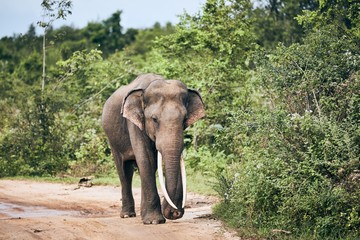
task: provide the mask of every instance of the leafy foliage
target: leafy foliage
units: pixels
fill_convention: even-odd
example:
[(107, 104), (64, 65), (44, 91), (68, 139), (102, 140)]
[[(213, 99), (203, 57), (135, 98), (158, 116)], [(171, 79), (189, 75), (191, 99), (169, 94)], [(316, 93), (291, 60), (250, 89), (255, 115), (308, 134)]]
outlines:
[(72, 2), (71, 0), (43, 0), (41, 4), (41, 6), (43, 9), (43, 17), (48, 19), (46, 20), (48, 21), (39, 21), (38, 24), (40, 27), (47, 28), (51, 27), (52, 22), (57, 19), (66, 19), (67, 15), (71, 15), (72, 14), (71, 10)]
[(66, 170), (67, 164), (66, 151), (61, 143), (65, 141), (64, 130), (56, 117), (56, 113), (61, 103), (58, 102), (50, 96), (43, 96), (36, 91), (34, 97), (30, 95), (30, 98), (13, 124), (9, 126), (10, 130), (3, 136), (0, 148), (1, 176), (24, 175), (39, 175), (54, 174), (60, 171)]
[(305, 29), (295, 18), (299, 16), (304, 11), (311, 12), (319, 8), (319, 1), (315, 0), (283, 0), (279, 1), (269, 0), (267, 1), (254, 1), (259, 5), (264, 7), (256, 7), (253, 12), (254, 18), (254, 29), (258, 37), (258, 43), (266, 48), (272, 48), (276, 47), (277, 43), (280, 42), (287, 46), (300, 41), (305, 34)]
[(150, 29), (128, 29), (124, 34), (121, 24), (121, 11), (117, 11), (106, 21), (89, 23), (83, 30), (65, 26), (55, 30), (48, 27), (48, 57), (47, 88), (42, 96), (38, 88), (41, 75), (41, 37), (36, 36), (32, 25), (24, 36), (5, 37), (0, 40), (0, 120), (0, 177), (18, 175), (45, 175), (69, 174), (74, 176), (92, 174), (113, 174), (114, 169), (109, 148), (100, 125), (101, 108), (106, 98), (116, 89), (132, 80), (138, 73), (153, 72), (172, 78), (183, 80), (189, 87), (199, 90), (206, 105), (207, 117), (185, 131), (186, 164), (197, 177), (200, 171), (208, 179), (215, 179), (214, 188), (222, 199), (214, 210), (216, 215), (238, 230), (240, 236), (277, 239), (359, 239), (360, 219), (360, 136), (359, 121), (360, 91), (359, 4), (355, 1), (300, 0), (260, 1), (238, 0), (208, 0), (200, 12), (192, 16), (185, 13), (175, 27), (170, 24), (162, 27), (157, 23)]
[(226, 134), (220, 138), (221, 142), (228, 140), (228, 145), (238, 158), (219, 178), (217, 188), (224, 202), (216, 207), (215, 212), (243, 231), (244, 236), (250, 234), (255, 230), (256, 234), (277, 237), (272, 229), (280, 229), (293, 235), (316, 239), (355, 238), (359, 236), (359, 209), (356, 203), (360, 201), (359, 190), (360, 183), (358, 179), (360, 166), (358, 109), (359, 87), (359, 48), (354, 37), (350, 37), (337, 28), (326, 26), (309, 33), (303, 40), (303, 44), (295, 43), (288, 47), (281, 44), (271, 52), (258, 52), (255, 59), (256, 69), (254, 73), (260, 88), (264, 104), (263, 108), (253, 108), (235, 111), (228, 121), (233, 124), (225, 130)]
[(217, 190), (224, 199), (223, 203), (217, 206), (216, 213), (228, 219), (232, 225), (250, 232), (256, 229), (262, 234), (271, 235), (271, 229), (282, 229), (297, 235), (305, 234), (309, 238), (326, 238), (330, 236), (340, 238), (352, 233), (358, 234), (359, 220), (356, 216), (359, 210), (356, 203), (360, 200), (359, 191), (359, 182), (353, 176), (358, 176), (359, 162), (358, 126), (354, 126), (348, 123), (338, 123), (308, 112), (303, 115), (295, 114), (288, 114), (284, 111), (261, 112), (262, 113), (247, 119), (246, 113), (236, 113), (235, 119), (241, 118), (243, 122), (236, 122), (232, 119), (234, 126), (230, 129), (238, 129), (234, 138), (237, 154), (240, 158), (226, 169), (219, 179)]

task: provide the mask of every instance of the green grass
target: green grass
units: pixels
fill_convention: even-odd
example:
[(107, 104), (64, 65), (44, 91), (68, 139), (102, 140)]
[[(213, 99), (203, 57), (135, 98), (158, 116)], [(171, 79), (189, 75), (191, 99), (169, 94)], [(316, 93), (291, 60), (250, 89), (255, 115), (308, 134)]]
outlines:
[(201, 172), (195, 172), (191, 169), (188, 168), (187, 173), (188, 171), (187, 178), (187, 191), (192, 192), (193, 192), (205, 195), (216, 195), (216, 193), (213, 187), (215, 180), (215, 178), (201, 174)]
[[(216, 195), (216, 193), (213, 188), (213, 182), (215, 181), (214, 178), (202, 175), (200, 172), (196, 172), (191, 169), (188, 169), (187, 180), (187, 189), (189, 192), (193, 192), (206, 195)], [(104, 176), (96, 176), (92, 182), (96, 185), (115, 185), (119, 186), (120, 182), (118, 177), (116, 173), (115, 173)], [(133, 187), (141, 187), (141, 182), (140, 177), (137, 171), (136, 171), (133, 178)], [(157, 179), (157, 184), (159, 190), (160, 188), (159, 184)]]
[(6, 177), (1, 179), (16, 180), (32, 181), (39, 182), (44, 182), (59, 183), (70, 184), (77, 183), (79, 180), (79, 178), (70, 176), (62, 177), (48, 177), (30, 176), (16, 176), (12, 177)]
[[(203, 175), (199, 172), (195, 172), (190, 169), (189, 168), (187, 176), (187, 191), (201, 194), (206, 195), (215, 195), (216, 193), (212, 187), (214, 179)], [(63, 184), (77, 184), (81, 177), (77, 177), (71, 176), (65, 175), (67, 176), (49, 177), (24, 176), (8, 177), (4, 179), (17, 180), (24, 180), (40, 182), (65, 183)], [(95, 176), (91, 182), (95, 185), (107, 185), (120, 186), (120, 181), (116, 173), (112, 173), (105, 175)], [(136, 171), (133, 178), (133, 187), (141, 187), (140, 175)], [(160, 189), (159, 184), (157, 189)]]

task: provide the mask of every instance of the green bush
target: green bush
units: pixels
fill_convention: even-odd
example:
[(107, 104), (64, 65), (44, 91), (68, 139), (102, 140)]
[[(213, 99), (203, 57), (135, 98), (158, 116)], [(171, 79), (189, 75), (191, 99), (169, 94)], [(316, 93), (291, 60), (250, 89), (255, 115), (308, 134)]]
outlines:
[[(45, 91), (41, 92), (34, 86), (23, 85), (4, 88), (5, 93), (9, 93), (0, 105), (5, 111), (3, 126), (0, 142), (0, 177), (20, 175), (41, 176), (61, 174), (65, 173), (77, 176), (87, 174), (103, 173), (113, 171), (114, 167), (112, 162), (108, 145), (101, 127), (100, 121), (103, 103), (110, 93), (120, 85), (128, 81), (128, 75), (123, 68), (119, 68), (116, 63), (122, 58), (114, 55), (110, 61), (102, 61), (101, 52), (93, 50), (89, 51), (75, 52), (70, 59), (58, 62), (58, 69), (49, 72), (49, 79)], [(21, 96), (23, 101), (14, 102), (15, 96)], [(10, 106), (5, 105), (10, 102)]]
[(32, 176), (53, 175), (60, 171), (66, 170), (67, 166), (67, 154), (62, 143), (65, 138), (64, 129), (59, 121), (56, 114), (57, 110), (61, 104), (51, 97), (43, 95), (35, 91), (28, 100), (26, 108), (24, 107), (16, 120), (10, 127), (9, 131), (6, 132), (1, 140), (0, 151), (0, 167), (1, 165), (0, 177), (19, 175), (30, 175)]
[(72, 122), (72, 123), (67, 132), (67, 137), (64, 143), (68, 149), (68, 152), (71, 153), (71, 158), (69, 162), (69, 166), (67, 173), (73, 176), (84, 176), (98, 174), (96, 175), (106, 174), (114, 171), (115, 167), (110, 153), (110, 149), (100, 123), (99, 117), (95, 117), (90, 113), (88, 112), (79, 116), (72, 115), (68, 116), (67, 122)]
[(287, 238), (323, 239), (356, 238), (360, 237), (360, 183), (359, 179), (360, 163), (360, 133), (358, 113), (359, 86), (359, 50), (351, 38), (344, 37), (338, 32), (325, 28), (308, 35), (303, 44), (293, 44), (289, 48), (281, 45), (271, 54), (263, 55), (256, 61), (257, 67), (254, 72), (264, 105), (260, 108), (249, 107), (232, 111), (227, 121), (231, 123), (218, 138), (222, 144), (222, 148), (229, 147), (236, 160), (219, 176), (217, 190), (224, 201), (215, 208), (215, 213), (237, 228), (245, 235), (257, 234), (268, 237), (281, 237), (279, 232), (288, 233)]
[(256, 129), (248, 128), (248, 124), (244, 123), (238, 126), (239, 131), (243, 131), (242, 143), (250, 142), (250, 147), (237, 142), (241, 147), (240, 159), (234, 164), (230, 165), (220, 177), (217, 188), (218, 192), (223, 198), (223, 202), (214, 209), (216, 214), (229, 221), (231, 225), (248, 232), (267, 236), (271, 235), (273, 229), (281, 229), (291, 232), (293, 236), (300, 236), (304, 234), (310, 238), (339, 238), (359, 235), (360, 220), (359, 216), (360, 186), (358, 176), (360, 148), (356, 140), (359, 136), (359, 129), (354, 135), (354, 127), (319, 118), (309, 113), (303, 116), (286, 115), (281, 112), (268, 114), (267, 118), (264, 113), (254, 122)]

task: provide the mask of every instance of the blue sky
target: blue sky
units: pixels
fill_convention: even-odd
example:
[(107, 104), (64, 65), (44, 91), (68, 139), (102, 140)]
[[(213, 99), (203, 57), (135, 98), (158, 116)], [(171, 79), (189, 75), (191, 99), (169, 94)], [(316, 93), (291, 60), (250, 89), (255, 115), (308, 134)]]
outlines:
[[(62, 25), (70, 25), (77, 28), (81, 28), (87, 25), (88, 22), (95, 21), (101, 21), (110, 17), (112, 13), (118, 10), (123, 10), (121, 24), (125, 29), (130, 28), (140, 28), (151, 27), (155, 22), (159, 22), (163, 25), (167, 22), (177, 23), (180, 15), (185, 11), (190, 14), (198, 13), (207, 0), (73, 0), (72, 15), (68, 16), (67, 20), (56, 20), (53, 27), (58, 27)], [(23, 34), (27, 32), (31, 23), (35, 24), (42, 19), (42, 10), (40, 5), (43, 0), (0, 0), (0, 38), (6, 36), (13, 36), (13, 34)], [(41, 33), (39, 29), (37, 33)]]

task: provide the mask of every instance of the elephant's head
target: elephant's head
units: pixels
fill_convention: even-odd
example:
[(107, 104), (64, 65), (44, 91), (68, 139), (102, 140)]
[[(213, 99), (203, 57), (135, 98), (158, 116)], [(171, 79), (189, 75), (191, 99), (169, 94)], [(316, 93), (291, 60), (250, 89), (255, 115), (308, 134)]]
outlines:
[[(169, 219), (177, 219), (183, 217), (186, 192), (186, 178), (185, 169), (182, 161), (183, 141), (183, 130), (206, 115), (201, 97), (198, 92), (187, 88), (181, 81), (160, 79), (152, 82), (146, 88), (135, 89), (129, 92), (123, 103), (123, 116), (129, 120), (145, 133), (148, 139), (158, 151), (158, 170), (160, 182), (165, 199), (162, 205), (163, 215)], [(163, 184), (162, 173), (162, 158), (164, 162), (165, 174), (165, 185)]]

